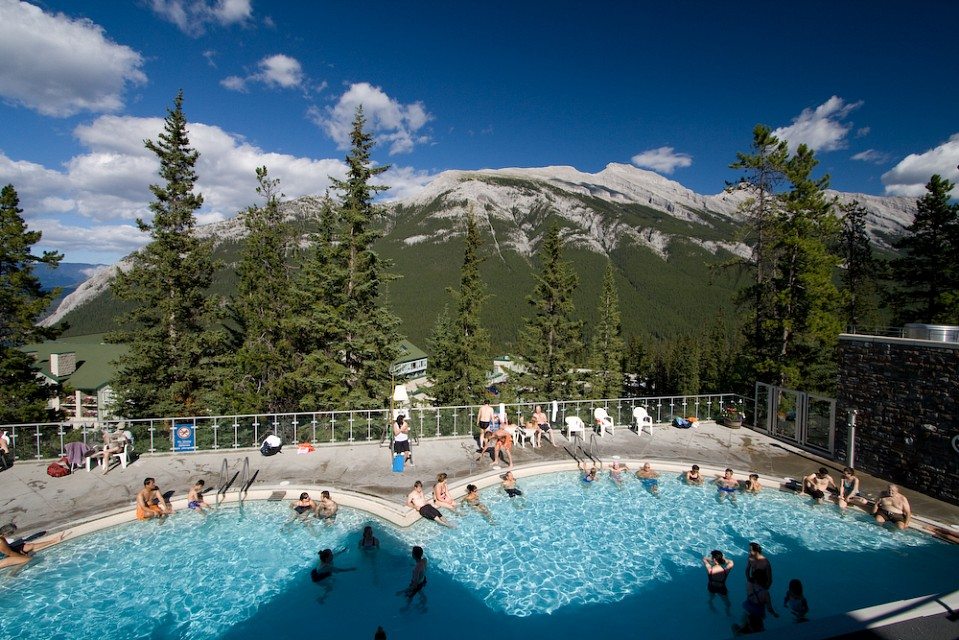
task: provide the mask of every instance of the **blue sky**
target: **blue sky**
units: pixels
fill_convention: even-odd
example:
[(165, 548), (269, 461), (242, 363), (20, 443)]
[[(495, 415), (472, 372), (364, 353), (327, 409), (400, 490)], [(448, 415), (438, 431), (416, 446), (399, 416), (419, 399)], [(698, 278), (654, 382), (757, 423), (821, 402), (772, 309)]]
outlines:
[(0, 182), (16, 186), (30, 227), (43, 231), (42, 247), (62, 250), (68, 261), (111, 262), (145, 242), (133, 220), (148, 216), (149, 184), (158, 180), (156, 159), (143, 148), (143, 139), (155, 137), (178, 89), (183, 89), (192, 142), (201, 153), (199, 189), (206, 198), (200, 221), (222, 220), (256, 201), (254, 167), (266, 164), (288, 198), (325, 190), (330, 175), (343, 175), (344, 139), (355, 105), (362, 103), (379, 142), (373, 158), (393, 167), (384, 177), (393, 198), (411, 195), (443, 170), (564, 165), (595, 173), (611, 162), (630, 163), (660, 173), (702, 194), (716, 193), (737, 176), (727, 165), (749, 145), (753, 125), (765, 122), (791, 143), (812, 145), (837, 190), (916, 197), (933, 172), (959, 180), (959, 91), (957, 87), (959, 3), (939, 2), (668, 3), (622, 2), (389, 2), (213, 0), (45, 1), (0, 0)]

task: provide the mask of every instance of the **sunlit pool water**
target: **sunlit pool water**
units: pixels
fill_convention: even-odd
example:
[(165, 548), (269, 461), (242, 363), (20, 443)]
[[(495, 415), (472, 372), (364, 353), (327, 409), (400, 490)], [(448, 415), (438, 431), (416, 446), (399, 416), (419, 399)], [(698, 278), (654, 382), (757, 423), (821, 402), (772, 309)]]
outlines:
[[(95, 533), (46, 550), (16, 575), (0, 574), (0, 638), (46, 639), (58, 634), (75, 640), (113, 638), (281, 638), (310, 637), (371, 638), (377, 625), (383, 625), (391, 638), (463, 638), (516, 637), (587, 638), (615, 633), (627, 638), (728, 637), (731, 623), (740, 619), (744, 588), (745, 549), (750, 541), (760, 541), (774, 566), (773, 599), (779, 609), (789, 578), (803, 580), (813, 619), (884, 602), (956, 589), (959, 548), (919, 534), (880, 529), (864, 513), (852, 511), (843, 517), (833, 505), (812, 506), (801, 498), (767, 489), (761, 496), (740, 496), (737, 504), (717, 503), (714, 487), (687, 487), (674, 478), (662, 478), (659, 497), (630, 477), (621, 488), (607, 479), (585, 487), (574, 473), (561, 473), (520, 480), (523, 498), (510, 499), (496, 487), (481, 493), (493, 514), (493, 525), (472, 510), (448, 517), (459, 528), (449, 531), (425, 520), (406, 530), (381, 523), (361, 512), (343, 509), (334, 525), (287, 523), (290, 511), (286, 503), (256, 503), (223, 508), (206, 518), (186, 511), (164, 522), (138, 522)], [(710, 603), (700, 558), (716, 547), (737, 563), (729, 579), (730, 611), (718, 597)], [(427, 549), (429, 582), (422, 595), (409, 602), (397, 592), (407, 585), (413, 563), (408, 550), (415, 543)], [(318, 586), (308, 578), (319, 548), (347, 548), (336, 559), (337, 567), (356, 568)], [(363, 524), (372, 523), (383, 547), (373, 553), (355, 548)], [(786, 616), (767, 620), (767, 628), (793, 624)]]

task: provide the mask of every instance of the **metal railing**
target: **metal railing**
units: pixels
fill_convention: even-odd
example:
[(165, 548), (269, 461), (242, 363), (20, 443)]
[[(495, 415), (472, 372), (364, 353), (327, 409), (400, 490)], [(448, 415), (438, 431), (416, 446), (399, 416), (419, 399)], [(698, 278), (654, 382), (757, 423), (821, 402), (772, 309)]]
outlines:
[[(80, 441), (92, 447), (101, 443), (100, 429), (129, 431), (133, 436), (135, 452), (150, 453), (174, 451), (175, 428), (187, 425), (195, 430), (195, 446), (190, 450), (196, 452), (238, 449), (258, 446), (268, 434), (278, 435), (286, 445), (305, 442), (315, 445), (381, 441), (390, 421), (388, 409), (218, 416), (198, 416), (104, 421), (97, 424), (74, 425), (69, 422), (0, 425), (0, 431), (6, 431), (11, 439), (11, 448), (18, 459), (43, 459), (63, 456), (66, 443)], [(576, 416), (592, 425), (594, 408), (603, 407), (618, 425), (632, 424), (632, 409), (637, 406), (644, 406), (655, 422), (665, 422), (675, 415), (705, 419), (721, 419), (727, 406), (749, 406), (753, 399), (729, 393), (658, 396), (591, 400), (543, 401), (505, 404), (505, 408), (511, 422), (529, 419), (538, 404), (560, 429), (567, 417)], [(414, 438), (465, 436), (475, 433), (478, 405), (435, 407), (415, 407), (397, 410), (405, 412)], [(494, 403), (494, 410), (498, 411), (499, 403)]]

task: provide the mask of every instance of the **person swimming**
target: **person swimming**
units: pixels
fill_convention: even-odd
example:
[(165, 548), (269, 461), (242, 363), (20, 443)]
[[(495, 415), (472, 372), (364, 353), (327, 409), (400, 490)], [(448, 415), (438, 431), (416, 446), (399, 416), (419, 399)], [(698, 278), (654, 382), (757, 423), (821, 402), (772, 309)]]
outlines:
[(732, 468), (726, 468), (722, 477), (717, 476), (715, 483), (718, 488), (717, 498), (720, 502), (725, 498), (735, 502), (735, 494), (739, 487), (739, 483), (734, 477)]
[(368, 525), (364, 527), (362, 537), (358, 544), (358, 548), (365, 551), (377, 549), (380, 547), (378, 539), (374, 536), (372, 527)]
[(658, 479), (659, 474), (651, 467), (650, 463), (644, 463), (643, 467), (638, 471), (636, 473), (636, 477), (641, 480), (643, 485), (649, 492), (654, 494), (658, 493), (659, 488)]
[(597, 468), (594, 466), (588, 468), (584, 459), (578, 465), (583, 475), (581, 477), (581, 483), (590, 484), (597, 480)]
[(683, 478), (687, 485), (703, 485), (704, 479), (700, 472), (700, 467), (694, 463), (689, 471), (684, 472)]
[(618, 485), (622, 486), (623, 478), (623, 472), (628, 471), (628, 467), (624, 464), (619, 462), (618, 460), (614, 460), (609, 469), (610, 478)]
[(492, 514), (486, 505), (481, 502), (477, 486), (474, 484), (467, 484), (467, 493), (463, 500), (467, 505), (483, 515), (488, 521), (492, 522)]

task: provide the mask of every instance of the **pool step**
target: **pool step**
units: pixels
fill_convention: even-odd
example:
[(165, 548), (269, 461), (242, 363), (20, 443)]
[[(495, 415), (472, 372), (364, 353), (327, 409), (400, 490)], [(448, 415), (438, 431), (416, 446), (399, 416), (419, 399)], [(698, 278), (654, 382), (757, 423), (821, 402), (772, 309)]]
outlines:
[(266, 501), (279, 501), (283, 500), (286, 494), (286, 491), (273, 491)]

